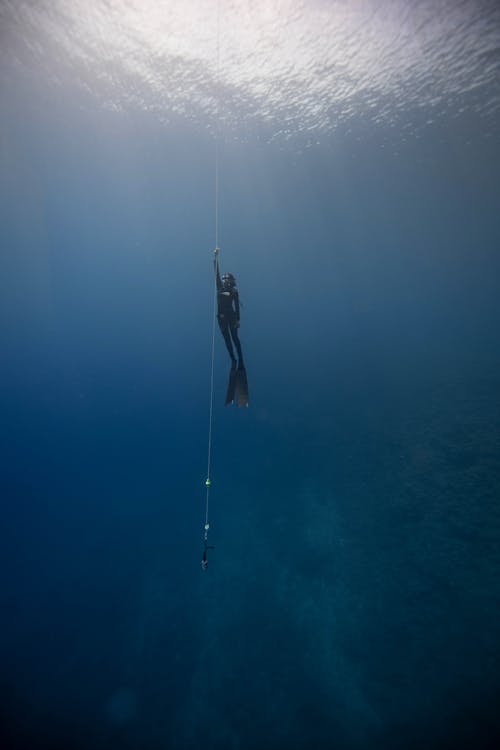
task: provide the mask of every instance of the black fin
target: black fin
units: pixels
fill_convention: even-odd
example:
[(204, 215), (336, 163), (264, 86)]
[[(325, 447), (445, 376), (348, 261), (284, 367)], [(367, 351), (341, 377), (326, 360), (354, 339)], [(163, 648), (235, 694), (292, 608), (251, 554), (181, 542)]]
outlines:
[(244, 366), (239, 366), (236, 371), (236, 387), (235, 391), (236, 399), (237, 406), (248, 406), (248, 386), (246, 370)]
[(233, 403), (235, 399), (236, 377), (236, 365), (237, 364), (233, 363), (230, 370), (225, 402), (226, 406)]

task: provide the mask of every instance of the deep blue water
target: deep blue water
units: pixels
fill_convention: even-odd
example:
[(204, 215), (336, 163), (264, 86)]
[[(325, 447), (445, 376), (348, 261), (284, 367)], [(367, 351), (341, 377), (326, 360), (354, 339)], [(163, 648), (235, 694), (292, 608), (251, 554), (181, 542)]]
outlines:
[(213, 132), (185, 113), (171, 112), (167, 122), (148, 106), (107, 107), (91, 92), (39, 72), (34, 57), (20, 65), (2, 63), (0, 121), (0, 346), (1, 563), (0, 706), (2, 749), (229, 749), (494, 748), (498, 739), (500, 550), (500, 150), (497, 107), (486, 113), (477, 104), (500, 95), (490, 84), (432, 123), (425, 112), (418, 127), (372, 120), (357, 111), (335, 132), (318, 130), (315, 143), (268, 137), (267, 126), (222, 123), (220, 137), (220, 265), (236, 275), (243, 304), (241, 334), (250, 385), (249, 409), (223, 408), (229, 359), (217, 334), (210, 541), (216, 545), (205, 574), (201, 570), (210, 372), (214, 156)]

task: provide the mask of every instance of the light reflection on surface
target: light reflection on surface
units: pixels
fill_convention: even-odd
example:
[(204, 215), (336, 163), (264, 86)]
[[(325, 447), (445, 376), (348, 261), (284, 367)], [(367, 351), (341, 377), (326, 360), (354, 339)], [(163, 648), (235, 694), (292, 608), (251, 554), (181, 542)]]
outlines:
[(24, 69), (35, 69), (54, 83), (80, 87), (113, 108), (138, 107), (156, 112), (165, 120), (176, 113), (212, 127), (218, 91), (225, 125), (237, 128), (243, 121), (265, 127), (268, 137), (309, 133), (313, 136), (326, 133), (360, 115), (372, 123), (394, 123), (422, 109), (430, 119), (472, 111), (486, 116), (498, 110), (500, 101), (500, 6), (490, 0), (421, 0), (417, 2), (398, 0), (220, 0), (220, 69), (217, 83), (217, 0), (63, 0), (33, 3), (28, 0), (8, 0), (2, 7), (2, 69), (14, 64)]

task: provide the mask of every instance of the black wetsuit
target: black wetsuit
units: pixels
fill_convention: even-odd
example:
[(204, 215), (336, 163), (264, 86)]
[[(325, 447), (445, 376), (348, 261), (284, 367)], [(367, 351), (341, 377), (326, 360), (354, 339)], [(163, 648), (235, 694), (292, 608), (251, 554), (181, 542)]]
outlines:
[(237, 330), (239, 325), (240, 318), (239, 295), (236, 287), (225, 288), (221, 279), (217, 259), (215, 259), (216, 280), (217, 288), (217, 315), (218, 323), (232, 361), (236, 362), (233, 349), (233, 342), (236, 349), (240, 366), (243, 366), (243, 361), (242, 352)]

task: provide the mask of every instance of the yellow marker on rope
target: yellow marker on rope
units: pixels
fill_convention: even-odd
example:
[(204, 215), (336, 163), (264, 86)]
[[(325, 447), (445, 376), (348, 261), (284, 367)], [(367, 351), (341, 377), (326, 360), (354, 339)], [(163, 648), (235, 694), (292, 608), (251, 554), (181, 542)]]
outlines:
[(209, 488), (211, 483), (209, 478), (207, 478), (205, 482), (205, 485)]

